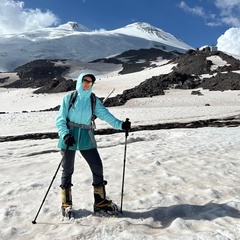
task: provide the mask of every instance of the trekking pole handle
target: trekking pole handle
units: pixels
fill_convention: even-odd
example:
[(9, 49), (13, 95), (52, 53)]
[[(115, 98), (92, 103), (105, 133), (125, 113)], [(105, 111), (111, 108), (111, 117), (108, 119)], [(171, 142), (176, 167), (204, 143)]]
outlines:
[[(126, 129), (125, 132), (126, 139), (127, 138), (129, 134), (129, 130), (131, 129)], [(126, 118), (126, 122), (129, 122), (130, 125), (129, 119), (130, 118)]]

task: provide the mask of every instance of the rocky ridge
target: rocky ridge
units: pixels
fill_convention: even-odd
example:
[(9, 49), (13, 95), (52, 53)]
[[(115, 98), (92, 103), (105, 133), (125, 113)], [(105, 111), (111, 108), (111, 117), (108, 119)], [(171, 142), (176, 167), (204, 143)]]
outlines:
[[(124, 74), (134, 72), (138, 72), (147, 67), (156, 67), (154, 63), (159, 57), (170, 60), (168, 61), (177, 64), (171, 73), (152, 77), (146, 80), (134, 88), (125, 90), (123, 93), (111, 98), (106, 102), (106, 106), (117, 106), (125, 104), (128, 99), (135, 98), (141, 98), (159, 95), (164, 95), (164, 91), (171, 88), (188, 89), (194, 89), (199, 88), (208, 89), (211, 91), (240, 90), (240, 83), (239, 74), (233, 71), (240, 71), (240, 61), (222, 52), (218, 51), (212, 52), (209, 47), (202, 50), (190, 50), (184, 54), (174, 52), (168, 53), (158, 49), (144, 49), (127, 51), (113, 58), (95, 60), (94, 62), (108, 62), (122, 64), (123, 68), (119, 74)], [(75, 80), (62, 78), (62, 74), (69, 68), (64, 64), (64, 60), (36, 60), (15, 69), (20, 79), (10, 84), (3, 86), (9, 88), (23, 88), (27, 87), (38, 88), (34, 93), (53, 93), (70, 91), (75, 89), (76, 84)], [(219, 58), (227, 62), (225, 65), (215, 68), (211, 58)], [(58, 61), (61, 61), (61, 66), (53, 64)], [(139, 60), (144, 58), (146, 61), (139, 63)], [(208, 74), (208, 77), (204, 77), (204, 74)]]

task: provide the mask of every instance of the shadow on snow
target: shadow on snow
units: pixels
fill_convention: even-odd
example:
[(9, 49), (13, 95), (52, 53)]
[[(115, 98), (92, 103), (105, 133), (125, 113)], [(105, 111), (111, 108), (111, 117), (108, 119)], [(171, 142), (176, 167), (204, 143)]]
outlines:
[(211, 202), (205, 205), (193, 205), (187, 204), (175, 205), (167, 207), (162, 207), (156, 208), (146, 212), (142, 211), (143, 212), (137, 212), (123, 211), (123, 216), (121, 217), (136, 219), (143, 218), (152, 218), (156, 221), (161, 222), (162, 228), (168, 228), (175, 219), (180, 218), (187, 220), (206, 220), (210, 221), (217, 218), (228, 217), (236, 218), (240, 218), (240, 211), (226, 204), (211, 203)]

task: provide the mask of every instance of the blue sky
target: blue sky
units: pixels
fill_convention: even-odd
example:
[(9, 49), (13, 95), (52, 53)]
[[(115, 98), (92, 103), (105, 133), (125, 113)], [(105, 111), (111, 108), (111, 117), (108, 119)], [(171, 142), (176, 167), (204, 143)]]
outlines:
[[(193, 47), (200, 47), (206, 45), (215, 45), (219, 37), (228, 29), (232, 27), (240, 27), (240, 0), (187, 0), (183, 1), (173, 0), (24, 0), (20, 1), (14, 0), (1, 0), (0, 21), (0, 29), (6, 26), (7, 16), (9, 16), (8, 21), (13, 21), (13, 24), (7, 23), (7, 24), (14, 29), (14, 24), (21, 29), (20, 23), (17, 25), (16, 14), (31, 15), (26, 24), (30, 26), (46, 26), (63, 24), (69, 21), (75, 21), (93, 30), (105, 29), (110, 30), (122, 27), (133, 22), (146, 22), (152, 25), (172, 34), (186, 42)], [(5, 10), (5, 19), (2, 17)], [(10, 9), (10, 5), (15, 8)], [(15, 14), (15, 16), (11, 17), (11, 14)]]

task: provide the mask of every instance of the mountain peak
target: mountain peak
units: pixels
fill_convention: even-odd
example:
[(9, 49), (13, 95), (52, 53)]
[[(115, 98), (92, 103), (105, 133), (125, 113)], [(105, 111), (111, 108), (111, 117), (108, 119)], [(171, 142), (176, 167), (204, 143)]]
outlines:
[(130, 24), (125, 27), (128, 28), (134, 28), (147, 32), (151, 32), (162, 31), (164, 31), (160, 29), (155, 27), (148, 23), (144, 22), (136, 22), (131, 24)]
[(144, 22), (137, 22), (130, 24), (125, 27), (134, 27), (141, 30), (141, 29), (143, 30), (147, 30), (151, 29), (153, 30), (157, 29), (157, 28), (148, 23)]
[(76, 22), (70, 21), (66, 23), (58, 26), (57, 28), (59, 29), (70, 30), (82, 32), (90, 32), (91, 30), (84, 26)]
[(180, 39), (177, 38), (173, 35), (159, 28), (153, 26), (148, 23), (144, 22), (136, 22), (131, 24), (130, 24), (122, 28), (124, 33), (125, 32), (127, 31), (132, 35), (139, 36), (143, 34), (146, 35), (148, 35), (149, 39), (157, 41), (162, 41), (163, 43), (167, 43), (171, 45), (171, 46), (175, 46), (178, 45), (186, 49), (191, 47), (186, 43)]

